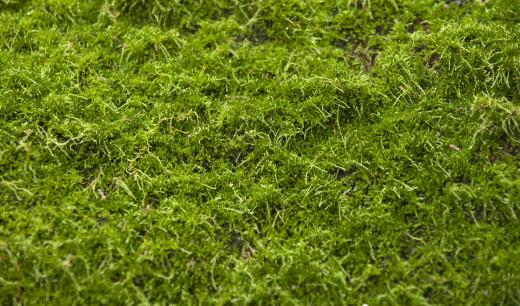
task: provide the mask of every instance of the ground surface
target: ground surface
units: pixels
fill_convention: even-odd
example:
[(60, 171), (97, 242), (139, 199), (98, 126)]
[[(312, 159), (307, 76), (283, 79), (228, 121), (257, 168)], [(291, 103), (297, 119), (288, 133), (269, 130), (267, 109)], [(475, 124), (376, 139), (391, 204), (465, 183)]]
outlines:
[(75, 304), (194, 303), (315, 304), (520, 304), (520, 25), (517, 1), (371, 0), (254, 0), (146, 1), (0, 0), (0, 303), (5, 304)]

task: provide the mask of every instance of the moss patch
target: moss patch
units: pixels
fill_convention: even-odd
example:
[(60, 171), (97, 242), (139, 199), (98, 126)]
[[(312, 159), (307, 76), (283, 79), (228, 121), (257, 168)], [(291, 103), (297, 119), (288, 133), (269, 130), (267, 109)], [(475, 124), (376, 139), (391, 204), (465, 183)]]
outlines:
[(477, 1), (399, 0), (277, 1), (273, 0), (129, 1), (0, 0), (0, 231), (0, 301), (4, 304), (162, 304), (166, 303), (239, 304), (520, 304), (520, 179), (520, 23), (516, 0)]

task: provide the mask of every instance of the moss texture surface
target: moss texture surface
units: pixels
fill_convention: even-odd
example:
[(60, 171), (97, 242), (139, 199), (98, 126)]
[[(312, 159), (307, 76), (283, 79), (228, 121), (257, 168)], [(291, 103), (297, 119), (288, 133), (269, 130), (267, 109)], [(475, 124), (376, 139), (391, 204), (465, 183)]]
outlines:
[(520, 304), (520, 17), (518, 0), (313, 0), (85, 1), (63, 0), (0, 0), (0, 304), (279, 304), (347, 305)]

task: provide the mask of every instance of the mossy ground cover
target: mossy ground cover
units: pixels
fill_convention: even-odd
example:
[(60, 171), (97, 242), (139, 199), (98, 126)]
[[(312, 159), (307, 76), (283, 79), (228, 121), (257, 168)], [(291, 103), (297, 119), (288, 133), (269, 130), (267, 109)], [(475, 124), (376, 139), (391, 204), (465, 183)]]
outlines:
[(517, 0), (459, 1), (437, 0), (252, 0), (148, 1), (0, 0), (0, 301), (4, 304), (352, 304), (520, 304), (520, 17)]

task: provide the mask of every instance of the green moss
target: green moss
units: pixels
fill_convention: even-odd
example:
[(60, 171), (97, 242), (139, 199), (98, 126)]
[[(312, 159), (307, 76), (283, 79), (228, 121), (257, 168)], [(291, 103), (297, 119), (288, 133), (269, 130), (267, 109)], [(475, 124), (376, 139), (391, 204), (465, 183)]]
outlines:
[(4, 304), (360, 304), (520, 304), (520, 231), (520, 157), (520, 30), (515, 0), (479, 1), (398, 0), (292, 1), (122, 1), (0, 0), (0, 215), (0, 301)]

